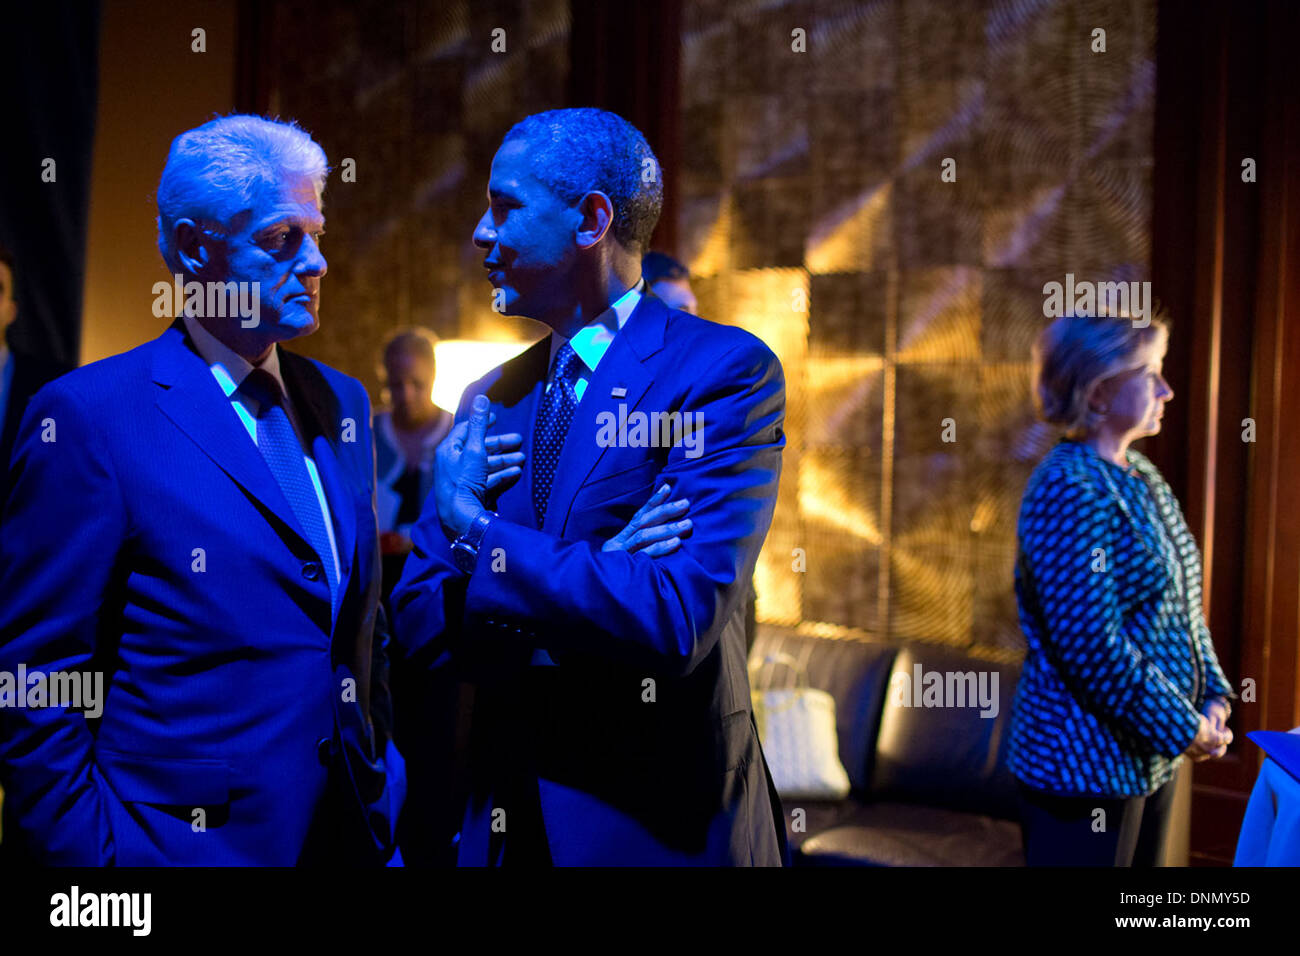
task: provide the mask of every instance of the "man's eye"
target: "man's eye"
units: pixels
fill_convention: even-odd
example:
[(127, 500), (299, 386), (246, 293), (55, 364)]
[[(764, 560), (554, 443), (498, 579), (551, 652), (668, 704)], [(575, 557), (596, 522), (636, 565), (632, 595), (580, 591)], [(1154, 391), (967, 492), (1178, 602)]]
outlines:
[(293, 248), (301, 242), (302, 232), (295, 227), (276, 230), (269, 234), (263, 241), (263, 246), (269, 250), (278, 252)]

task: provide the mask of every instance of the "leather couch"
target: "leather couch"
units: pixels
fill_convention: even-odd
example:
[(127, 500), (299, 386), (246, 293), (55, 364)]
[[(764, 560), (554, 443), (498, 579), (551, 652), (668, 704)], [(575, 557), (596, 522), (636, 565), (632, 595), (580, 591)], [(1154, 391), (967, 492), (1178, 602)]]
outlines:
[[(888, 644), (807, 636), (763, 625), (750, 654), (755, 666), (770, 655), (788, 654), (806, 671), (809, 686), (828, 691), (836, 700), (839, 753), (853, 787), (846, 800), (826, 801), (782, 796), (791, 851), (796, 865), (839, 866), (1023, 866), (1024, 856), (1018, 820), (1016, 782), (1005, 767), (1006, 732), (1020, 665), (974, 657), (954, 648), (922, 643)], [(918, 699), (909, 687), (919, 673), (984, 673), (988, 691), (996, 673), (997, 714), (981, 718), (979, 706), (916, 706)], [(791, 678), (787, 670), (772, 668), (769, 686), (788, 686)], [(900, 702), (908, 692), (913, 693), (906, 706)], [(891, 694), (891, 680), (900, 682)]]

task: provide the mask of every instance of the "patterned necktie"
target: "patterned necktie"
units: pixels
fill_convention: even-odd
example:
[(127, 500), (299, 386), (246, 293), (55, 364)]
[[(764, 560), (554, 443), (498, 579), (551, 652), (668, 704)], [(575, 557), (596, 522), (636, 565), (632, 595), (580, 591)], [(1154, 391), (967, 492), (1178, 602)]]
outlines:
[(306, 539), (318, 555), (328, 583), (332, 607), (338, 590), (338, 583), (324, 515), (307, 469), (301, 444), (283, 408), (283, 393), (276, 379), (264, 369), (257, 368), (248, 374), (239, 389), (257, 401), (259, 406), (256, 422), (257, 445), (305, 534)]
[(537, 421), (532, 464), (533, 500), (538, 526), (542, 526), (547, 508), (556, 466), (578, 401), (574, 387), (576, 382), (579, 358), (567, 341), (556, 352), (549, 380), (551, 386), (543, 398)]

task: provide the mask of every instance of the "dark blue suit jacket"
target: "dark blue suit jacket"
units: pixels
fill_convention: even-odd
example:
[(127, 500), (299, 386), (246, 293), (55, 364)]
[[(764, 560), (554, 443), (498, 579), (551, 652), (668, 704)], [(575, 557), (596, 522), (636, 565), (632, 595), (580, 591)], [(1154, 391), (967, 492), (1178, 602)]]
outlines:
[[(468, 758), (470, 794), (461, 831), (459, 861), (470, 866), (523, 858), (565, 864), (781, 864), (786, 854), (782, 814), (754, 727), (745, 661), (744, 614), (750, 579), (775, 507), (783, 445), (784, 381), (779, 360), (759, 339), (740, 329), (707, 322), (646, 295), (616, 337), (587, 385), (559, 460), (543, 529), (537, 529), (531, 500), (534, 423), (548, 370), (549, 339), (545, 339), (466, 390), (458, 417), (463, 419), (475, 394), (487, 393), (497, 418), (489, 432), (525, 434), (523, 478), (501, 495), (472, 577), (456, 570), (431, 495), (413, 534), (415, 547), (392, 599), (397, 638), (403, 652), (433, 668), (452, 667), (476, 687)], [(694, 530), (675, 554), (661, 558), (599, 550), (664, 481), (689, 500)], [(601, 447), (597, 440), (601, 412), (618, 414), (621, 403), (630, 412), (691, 412), (703, 415), (702, 455), (687, 458), (683, 447)], [(543, 666), (541, 648), (557, 666)]]
[(330, 503), (342, 570), (340, 607), (333, 622), (325, 577), (272, 474), (179, 321), (156, 340), (67, 374), (40, 391), (31, 401), (18, 438), (11, 471), (12, 491), (0, 531), (0, 670), (103, 671), (107, 697), (98, 720), (72, 710), (0, 708), (0, 777), (17, 831), (4, 834), (38, 862), (54, 864), (291, 864), (308, 861), (379, 862), (391, 847), (390, 799), (371, 709), (383, 707), (382, 657), (371, 644), (386, 641), (386, 624), (376, 627), (379, 581), (369, 404), (361, 383), (321, 364), (281, 350), (281, 371)]
[(10, 356), (13, 367), (12, 378), (6, 404), (0, 411), (0, 513), (7, 495), (8, 464), (20, 423), (29, 399), (45, 384), (70, 370), (71, 366), (67, 366), (49, 359), (17, 351), (11, 348)]

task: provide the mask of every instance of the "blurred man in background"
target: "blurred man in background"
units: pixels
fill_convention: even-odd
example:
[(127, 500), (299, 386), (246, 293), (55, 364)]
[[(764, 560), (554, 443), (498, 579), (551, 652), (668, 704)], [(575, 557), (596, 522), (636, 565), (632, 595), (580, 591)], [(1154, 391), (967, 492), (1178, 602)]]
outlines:
[(690, 283), (690, 273), (686, 266), (672, 257), (662, 252), (650, 251), (645, 254), (642, 260), (642, 274), (651, 291), (671, 308), (694, 314), (698, 313), (698, 304)]

